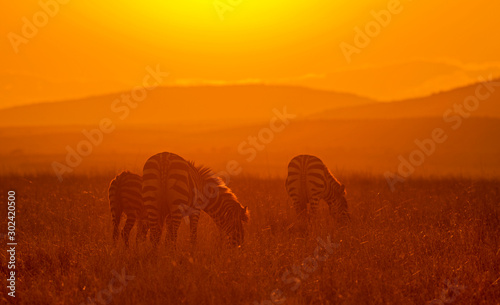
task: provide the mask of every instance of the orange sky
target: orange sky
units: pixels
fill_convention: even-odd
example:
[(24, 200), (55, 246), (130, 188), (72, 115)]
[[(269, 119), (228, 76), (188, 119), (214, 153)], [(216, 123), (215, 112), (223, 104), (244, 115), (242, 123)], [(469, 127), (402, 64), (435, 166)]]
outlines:
[[(0, 14), (0, 51), (0, 108), (38, 101), (78, 97), (128, 89), (142, 82), (146, 67), (159, 65), (171, 74), (164, 85), (211, 82), (224, 83), (253, 81), (306, 85), (323, 89), (346, 91), (381, 99), (392, 99), (420, 95), (473, 82), (478, 74), (500, 76), (500, 43), (498, 39), (500, 2), (488, 0), (441, 2), (427, 0), (415, 1), (404, 0), (398, 5), (392, 4), (393, 0), (336, 1), (192, 0), (159, 1), (155, 0), (133, 1), (24, 0), (17, 2), (6, 2)], [(399, 10), (370, 42), (347, 60), (340, 47), (342, 42), (355, 46), (355, 27), (363, 28), (375, 19), (370, 11), (386, 10), (392, 5)], [(35, 18), (40, 26), (32, 36), (22, 38), (25, 21)], [(46, 3), (52, 12), (45, 21), (41, 3)], [(214, 2), (229, 9), (221, 16), (214, 7)], [(356, 84), (354, 70), (360, 73), (360, 85)], [(396, 83), (394, 91), (385, 89), (390, 82)]]

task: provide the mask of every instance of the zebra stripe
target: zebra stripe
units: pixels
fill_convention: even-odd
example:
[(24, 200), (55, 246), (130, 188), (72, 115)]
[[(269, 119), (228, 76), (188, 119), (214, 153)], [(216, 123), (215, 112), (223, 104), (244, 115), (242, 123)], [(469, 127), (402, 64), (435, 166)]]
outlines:
[(348, 221), (350, 217), (348, 211), (347, 202), (345, 198), (345, 186), (338, 181), (320, 159), (314, 156), (308, 155), (300, 155), (293, 158), (288, 165), (288, 174), (285, 185), (287, 192), (292, 200), (295, 209), (299, 217), (308, 217), (307, 207), (307, 203), (310, 203), (310, 211), (313, 215), (317, 210), (318, 204), (321, 199), (327, 203), (333, 216), (335, 210), (337, 213), (335, 218), (344, 223)]
[(197, 236), (197, 226), (201, 210), (205, 211), (208, 215), (212, 217), (218, 227), (229, 236), (232, 245), (242, 245), (244, 236), (242, 222), (248, 221), (248, 213), (247, 208), (242, 207), (236, 197), (223, 181), (213, 175), (209, 168), (201, 166), (197, 167), (192, 163), (173, 153), (163, 152), (150, 157), (146, 162), (143, 169), (143, 198), (146, 208), (151, 240), (156, 248), (160, 238), (162, 225), (166, 222), (168, 231), (167, 237), (174, 245), (177, 238), (177, 233), (182, 217), (189, 217), (191, 242), (195, 244)]
[(137, 239), (140, 235), (144, 240), (147, 233), (147, 228), (142, 220), (144, 217), (144, 207), (142, 199), (142, 177), (128, 171), (124, 171), (118, 175), (110, 182), (109, 191), (109, 198), (113, 227), (113, 238), (116, 243), (119, 237), (119, 227), (122, 215), (122, 214), (126, 214), (126, 222), (122, 232), (122, 236), (128, 248), (129, 238), (130, 232), (137, 220), (138, 223), (138, 234)]

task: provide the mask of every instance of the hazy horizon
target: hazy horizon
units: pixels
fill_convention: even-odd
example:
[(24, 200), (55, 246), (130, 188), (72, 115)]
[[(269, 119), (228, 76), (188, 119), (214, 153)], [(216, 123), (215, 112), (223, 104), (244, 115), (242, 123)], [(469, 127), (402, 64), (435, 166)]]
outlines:
[[(392, 102), (425, 97), (460, 88), (475, 84), (481, 82), (486, 76), (495, 79), (500, 77), (500, 62), (497, 70), (479, 70), (476, 78), (471, 77), (464, 79), (456, 80), (445, 83), (441, 83), (425, 88), (423, 84), (419, 90), (418, 85), (405, 90), (400, 93), (389, 96), (374, 92), (369, 92), (346, 86), (339, 86), (329, 85), (324, 81), (329, 77), (324, 75), (312, 75), (302, 79), (298, 78), (294, 80), (270, 80), (270, 81), (255, 79), (234, 81), (212, 80), (180, 80), (175, 82), (171, 82), (161, 85), (162, 88), (187, 88), (212, 87), (257, 86), (296, 87), (314, 90), (350, 94), (371, 99), (378, 102)], [(79, 100), (93, 97), (111, 95), (118, 93), (131, 91), (137, 85), (131, 85), (113, 86), (107, 89), (92, 89), (92, 85), (98, 82), (77, 82), (71, 83), (59, 81), (50, 81), (40, 78), (41, 82), (46, 84), (48, 88), (40, 87), (37, 89), (46, 91), (42, 93), (38, 92), (36, 101), (24, 96), (22, 92), (16, 92), (8, 82), (9, 73), (3, 75), (7, 81), (0, 93), (0, 97), (4, 94), (3, 101), (0, 105), (0, 109), (5, 109), (20, 106), (26, 106), (45, 103), (54, 103), (75, 100)], [(51, 90), (53, 90), (55, 86), (82, 86), (84, 91), (65, 95), (59, 95), (56, 93), (47, 93)], [(348, 71), (338, 71), (337, 77), (350, 74), (356, 76), (359, 70), (356, 69)], [(428, 78), (425, 82), (433, 82), (432, 78)], [(104, 82), (107, 83), (113, 83), (112, 79)], [(20, 75), (12, 74), (15, 78)], [(29, 76), (32, 78), (39, 78), (35, 76)], [(347, 84), (351, 80), (345, 80)], [(25, 84), (29, 88), (30, 84)], [(2, 75), (0, 71), (0, 80)]]
[[(500, 79), (500, 77), (493, 77), (491, 73), (490, 75), (482, 75), (474, 81), (458, 85), (450, 88), (446, 87), (430, 92), (422, 92), (421, 95), (410, 96), (403, 98), (390, 100), (378, 99), (368, 94), (364, 95), (359, 92), (354, 92), (335, 90), (330, 90), (319, 87), (311, 86), (304, 84), (291, 84), (271, 83), (249, 82), (238, 82), (225, 84), (221, 84), (214, 82), (204, 82), (188, 84), (164, 85), (157, 87), (161, 89), (189, 89), (212, 88), (219, 88), (217, 89), (240, 87), (264, 87), (287, 88), (291, 89), (296, 88), (314, 91), (350, 95), (370, 100), (374, 102), (387, 103), (402, 102), (402, 101), (426, 98), (451, 91), (468, 87), (479, 84), (489, 79), (493, 81)], [(107, 96), (111, 97), (119, 94), (130, 93), (135, 87), (131, 87), (122, 90), (118, 90), (101, 93), (89, 93), (78, 96), (64, 98), (50, 99), (44, 99), (37, 101), (27, 102), (21, 102), (11, 105), (8, 103), (0, 104), (0, 110), (20, 107), (54, 103), (59, 103), (84, 100)]]

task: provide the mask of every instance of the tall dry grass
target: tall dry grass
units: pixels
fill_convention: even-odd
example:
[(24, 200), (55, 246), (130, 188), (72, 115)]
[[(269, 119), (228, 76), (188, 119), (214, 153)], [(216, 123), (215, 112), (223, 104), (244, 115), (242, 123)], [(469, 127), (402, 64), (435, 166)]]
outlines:
[[(128, 252), (122, 246), (112, 247), (110, 214), (107, 199), (107, 186), (113, 175), (68, 178), (60, 183), (52, 176), (25, 177), (13, 176), (0, 178), (4, 196), (10, 187), (18, 192), (17, 222), (18, 238), (18, 264), (17, 301), (24, 304), (93, 304), (88, 300), (100, 295), (115, 304), (269, 304), (270, 293), (280, 288), (285, 304), (425, 304), (432, 300), (449, 297), (450, 304), (500, 304), (500, 183), (496, 181), (457, 179), (410, 180), (402, 184), (392, 194), (383, 178), (366, 176), (339, 177), (347, 187), (352, 223), (349, 228), (340, 228), (331, 222), (325, 206), (320, 210), (317, 222), (304, 237), (293, 230), (295, 214), (285, 193), (283, 180), (235, 177), (230, 185), (241, 201), (251, 209), (251, 220), (246, 229), (245, 243), (241, 249), (227, 248), (220, 244), (216, 227), (206, 214), (201, 217), (199, 232), (199, 243), (195, 249), (190, 248), (186, 224), (181, 225), (177, 251), (172, 254), (162, 245), (157, 257), (151, 255), (149, 242), (137, 245), (133, 242)], [(326, 240), (329, 235), (332, 242), (341, 244), (311, 274), (304, 271), (300, 283), (283, 283), (282, 278), (284, 271), (299, 267), (306, 258), (312, 256), (318, 244), (317, 237)], [(123, 271), (134, 278), (124, 286), (113, 279)], [(446, 280), (463, 287), (454, 298), (447, 289)], [(2, 274), (6, 273), (6, 251), (0, 253)], [(2, 302), (10, 301), (3, 284), (0, 289)], [(108, 295), (110, 281), (116, 293)], [(3, 225), (6, 214), (5, 207), (1, 212)]]

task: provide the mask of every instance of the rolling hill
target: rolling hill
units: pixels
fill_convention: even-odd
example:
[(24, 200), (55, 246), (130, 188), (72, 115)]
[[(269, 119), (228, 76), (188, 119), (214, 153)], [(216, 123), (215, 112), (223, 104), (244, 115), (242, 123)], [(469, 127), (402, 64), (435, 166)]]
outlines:
[(465, 65), (457, 62), (439, 62), (424, 60), (412, 60), (410, 61), (334, 72), (314, 77), (304, 78), (293, 81), (292, 84), (315, 89), (346, 92), (362, 93), (363, 96), (383, 101), (391, 101), (408, 99), (412, 97), (430, 95), (435, 93), (473, 84), (482, 76), (490, 75), (494, 78), (500, 77), (500, 67), (494, 65), (484, 66)]
[[(78, 125), (96, 124), (103, 118), (109, 118), (117, 122), (123, 121), (127, 125), (143, 124), (153, 125), (186, 124), (215, 122), (222, 123), (253, 123), (268, 120), (273, 116), (273, 107), (282, 110), (285, 106), (290, 113), (305, 116), (327, 109), (370, 104), (377, 103), (372, 100), (349, 94), (338, 93), (295, 87), (254, 85), (243, 85), (224, 87), (161, 87), (148, 92), (147, 97), (142, 101), (136, 103), (135, 107), (128, 105), (125, 97), (131, 92), (125, 92), (70, 101), (35, 104), (0, 110), (0, 126), (23, 126)], [(126, 107), (131, 111), (127, 116)]]
[(478, 117), (485, 117), (500, 118), (500, 79), (489, 82), (490, 86), (487, 88), (479, 84), (467, 86), (425, 97), (387, 103), (375, 103), (341, 108), (343, 109), (331, 109), (311, 116), (311, 119), (385, 119), (427, 117), (443, 117), (443, 114), (449, 109), (454, 111), (454, 104), (463, 105), (470, 102), (469, 110), (474, 108), (471, 97), (475, 97), (477, 88), (480, 86), (479, 95), (490, 96), (482, 100), (478, 98), (477, 109), (469, 111), (465, 108), (465, 112), (469, 113), (473, 116)]

